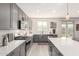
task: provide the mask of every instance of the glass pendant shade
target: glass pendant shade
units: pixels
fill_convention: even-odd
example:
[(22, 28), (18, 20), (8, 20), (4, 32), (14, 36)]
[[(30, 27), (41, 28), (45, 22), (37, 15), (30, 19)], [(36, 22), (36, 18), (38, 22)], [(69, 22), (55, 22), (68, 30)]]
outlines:
[(66, 18), (66, 20), (70, 19), (70, 17), (69, 13), (67, 13)]

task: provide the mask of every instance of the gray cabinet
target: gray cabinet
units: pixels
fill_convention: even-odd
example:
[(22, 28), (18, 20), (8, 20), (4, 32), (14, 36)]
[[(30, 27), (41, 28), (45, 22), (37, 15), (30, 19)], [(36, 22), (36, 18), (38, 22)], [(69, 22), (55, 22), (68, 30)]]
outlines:
[(14, 56), (14, 51), (13, 51), (11, 52), (6, 56)]
[[(20, 27), (23, 27), (21, 29), (24, 29), (28, 27), (28, 28), (31, 28), (32, 29), (32, 22), (30, 20), (32, 20), (21, 10), (21, 8), (20, 8), (15, 3), (0, 3), (0, 30), (19, 29), (18, 26), (20, 25)], [(18, 20), (20, 20), (21, 21), (20, 24), (18, 25)], [(24, 23), (27, 22), (26, 25)], [(26, 21), (29, 20), (29, 21)], [(27, 18), (26, 17), (27, 17)], [(27, 20), (26, 19), (27, 19)], [(24, 21), (24, 22), (23, 21)], [(21, 25), (20, 25), (21, 24)]]
[(14, 56), (19, 56), (20, 54), (20, 46), (18, 47), (14, 50)]
[(10, 26), (11, 17), (10, 16), (11, 14), (10, 11), (11, 13), (10, 8), (10, 4), (8, 3), (0, 3), (0, 30), (6, 29), (10, 29), (11, 25)]
[(52, 48), (52, 56), (63, 56), (58, 49), (54, 46)]
[(19, 12), (18, 18), (20, 19), (18, 20), (22, 20), (22, 11), (19, 7), (18, 13)]
[[(14, 3), (0, 3), (0, 30), (5, 30), (14, 29), (18, 29), (18, 20), (23, 21), (23, 19), (26, 20), (26, 14), (20, 9), (22, 8), (20, 8)], [(22, 26), (24, 26), (23, 24)]]
[(16, 48), (11, 52), (6, 56), (19, 56), (20, 54), (20, 46)]
[(17, 24), (19, 12), (18, 14), (18, 6), (15, 4), (11, 4), (11, 21), (12, 29), (17, 29)]
[(19, 14), (20, 26), (19, 25), (20, 28), (18, 29), (25, 29), (26, 19), (26, 15), (19, 7)]
[(31, 38), (30, 36), (26, 42), (26, 54), (27, 56), (30, 51), (31, 47), (33, 44), (32, 36)]
[(32, 30), (32, 22), (31, 18), (28, 18), (28, 26), (29, 30)]
[(39, 36), (38, 35), (34, 35), (33, 38), (33, 42), (38, 42), (39, 40)]
[(18, 15), (18, 8), (16, 4), (8, 3), (0, 3), (0, 30), (15, 29), (17, 29), (17, 25)]
[(48, 42), (48, 35), (42, 34), (43, 35), (38, 34), (40, 35), (34, 35), (33, 37), (33, 41), (36, 42)]
[(46, 35), (40, 35), (39, 37), (39, 41), (45, 42), (48, 41), (48, 36)]
[(26, 54), (25, 47), (25, 42), (16, 48), (11, 52), (6, 56), (25, 56), (26, 55), (25, 52)]
[(20, 47), (20, 56), (25, 56), (26, 54), (25, 47), (25, 43), (23, 43)]
[(54, 44), (49, 41), (49, 55), (52, 56), (63, 56), (61, 52), (60, 54), (60, 52), (54, 45)]
[(26, 15), (23, 11), (22, 13), (23, 21), (26, 21)]

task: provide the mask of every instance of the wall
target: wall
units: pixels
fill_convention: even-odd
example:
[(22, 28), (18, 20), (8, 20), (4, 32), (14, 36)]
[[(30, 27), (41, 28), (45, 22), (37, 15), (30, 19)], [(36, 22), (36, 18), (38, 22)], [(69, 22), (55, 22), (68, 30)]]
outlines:
[(76, 31), (76, 24), (79, 24), (79, 20), (78, 19), (74, 21), (74, 39), (79, 40), (79, 31)]
[(56, 35), (57, 33), (60, 38), (61, 28), (61, 23), (60, 19), (56, 19), (48, 18), (32, 18), (32, 33), (35, 34), (42, 34), (38, 32), (37, 29), (37, 24), (36, 26), (37, 21), (46, 21), (47, 23), (47, 28), (48, 26), (47, 30), (49, 30), (44, 34), (49, 34), (50, 32), (50, 22), (56, 22), (57, 24)]

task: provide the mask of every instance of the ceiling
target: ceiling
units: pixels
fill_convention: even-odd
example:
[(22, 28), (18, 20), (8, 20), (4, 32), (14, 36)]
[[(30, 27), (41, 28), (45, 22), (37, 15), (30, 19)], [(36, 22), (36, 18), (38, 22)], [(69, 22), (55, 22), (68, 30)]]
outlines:
[[(65, 17), (67, 13), (67, 4), (65, 3), (17, 3), (18, 6), (22, 8), (20, 9), (23, 9), (26, 14), (30, 17), (35, 18), (49, 18), (54, 17), (52, 18), (61, 17)], [(68, 10), (70, 17), (79, 17), (79, 3), (69, 3), (68, 6)]]

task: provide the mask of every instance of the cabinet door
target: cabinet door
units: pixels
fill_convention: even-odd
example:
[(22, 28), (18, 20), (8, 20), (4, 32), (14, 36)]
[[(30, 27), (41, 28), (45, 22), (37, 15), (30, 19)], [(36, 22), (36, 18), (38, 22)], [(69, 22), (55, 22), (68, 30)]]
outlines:
[(48, 45), (49, 49), (49, 55), (52, 56), (52, 44), (50, 40), (48, 41), (49, 47)]
[(42, 39), (43, 37), (43, 41), (47, 42), (48, 40), (48, 35), (43, 35)]
[(18, 19), (20, 21), (20, 25), (17, 25), (20, 27), (17, 29), (22, 29), (22, 17), (23, 19), (22, 15), (22, 11), (19, 7), (18, 10), (18, 14), (19, 12)]
[(10, 14), (10, 4), (8, 3), (0, 3), (0, 30), (9, 29), (10, 29), (11, 25), (10, 24), (10, 17), (11, 19)]
[(39, 35), (35, 35), (34, 34), (33, 39), (34, 42), (38, 42), (39, 40)]
[(57, 48), (53, 45), (52, 46), (52, 56), (63, 56)]
[(43, 40), (42, 36), (43, 37), (44, 36), (40, 35), (39, 36), (39, 42), (42, 42)]
[(25, 47), (25, 43), (23, 43), (20, 47), (20, 56), (25, 56), (26, 54)]
[(18, 47), (8, 54), (7, 56), (19, 56), (20, 54), (20, 46)]
[(55, 52), (57, 52), (55, 47), (52, 47), (52, 56), (57, 56), (57, 53)]
[(27, 20), (26, 19), (26, 14), (24, 12), (22, 13), (23, 21)]
[(18, 12), (19, 10), (19, 20), (22, 20), (22, 11), (19, 7)]
[(12, 27), (13, 29), (17, 29), (17, 25), (18, 17), (18, 6), (16, 4), (12, 4), (12, 23), (11, 21)]
[(14, 56), (14, 51), (13, 51), (11, 52), (6, 56)]
[(18, 47), (14, 50), (14, 56), (19, 56), (20, 54), (20, 46)]

